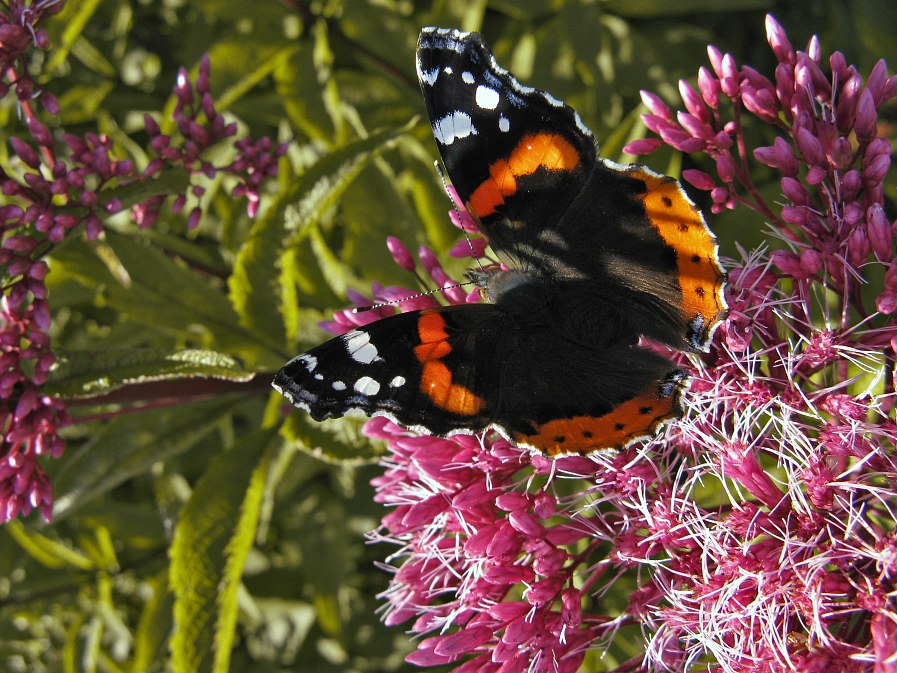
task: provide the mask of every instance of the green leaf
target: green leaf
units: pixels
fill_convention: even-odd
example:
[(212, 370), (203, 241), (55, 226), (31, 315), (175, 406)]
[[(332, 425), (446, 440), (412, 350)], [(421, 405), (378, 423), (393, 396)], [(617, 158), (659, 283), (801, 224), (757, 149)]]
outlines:
[[(292, 264), (284, 264), (285, 249), (295, 246), (305, 238), (324, 213), (335, 204), (369, 161), (408, 130), (404, 128), (385, 130), (354, 141), (322, 158), (297, 179), (292, 180), (254, 225), (247, 240), (238, 253), (233, 272), (228, 281), (231, 301), (240, 318), (240, 324), (275, 348), (285, 346), (286, 321), (295, 325), (296, 298), (294, 293), (280, 289), (296, 285), (292, 274), (297, 273)], [(280, 297), (280, 307), (271, 297)]]
[(237, 445), (214, 460), (196, 486), (177, 526), (171, 550), (171, 584), (175, 597), (174, 614), (176, 627), (171, 642), (172, 666), (175, 673), (228, 673), (237, 617), (237, 595), (246, 559), (254, 539), (267, 471), (275, 446), (273, 432), (260, 430), (243, 437)]
[(103, 203), (106, 203), (113, 199), (118, 199), (126, 209), (159, 195), (178, 194), (185, 193), (190, 186), (189, 175), (185, 169), (180, 167), (162, 170), (154, 178), (137, 180), (126, 184), (107, 189), (101, 192)]
[(222, 415), (231, 411), (241, 400), (231, 397), (187, 405), (165, 411), (155, 410), (120, 416), (102, 425), (89, 441), (75, 451), (68, 451), (60, 461), (60, 471), (55, 478), (54, 518), (57, 522), (88, 502), (99, 497), (127, 480), (145, 472), (158, 462), (173, 458), (200, 441), (219, 424)]
[[(44, 67), (47, 72), (53, 72), (65, 64), (76, 41), (81, 37), (85, 27), (103, 0), (82, 0), (81, 2), (71, 3), (65, 8), (63, 14), (60, 18), (65, 20), (65, 28), (58, 44), (53, 51), (48, 63)], [(105, 70), (104, 75), (115, 75), (114, 68), (111, 73)]]
[(610, 0), (602, 6), (605, 12), (631, 18), (656, 18), (701, 13), (727, 13), (768, 8), (772, 6), (771, 0), (680, 0), (676, 2), (670, 2), (666, 0)]
[(25, 528), (20, 520), (11, 520), (5, 526), (6, 531), (17, 542), (21, 548), (39, 563), (48, 568), (57, 568), (70, 567), (80, 570), (93, 570), (95, 566), (93, 561), (86, 555), (72, 549), (68, 546), (37, 531)]
[(367, 419), (348, 417), (320, 422), (312, 420), (303, 410), (295, 410), (287, 418), (281, 428), (281, 435), (296, 448), (320, 460), (335, 464), (360, 464), (373, 462), (382, 455), (382, 448), (362, 434), (362, 426)]
[(168, 588), (168, 573), (166, 569), (150, 579), (147, 584), (150, 590), (148, 600), (144, 603), (134, 635), (133, 658), (131, 664), (131, 672), (136, 673), (153, 670), (153, 665), (165, 659), (168, 639), (171, 630), (172, 622), (173, 597)]
[(174, 352), (156, 349), (145, 348), (141, 349), (119, 349), (99, 351), (73, 352), (57, 355), (57, 361), (42, 389), (46, 394), (67, 399), (92, 397), (104, 394), (129, 384), (193, 377), (206, 377), (237, 381), (248, 381), (253, 374), (243, 369), (234, 359), (215, 351), (199, 350), (186, 350)]
[[(235, 102), (241, 99), (268, 77), (274, 71), (294, 58), (299, 49), (299, 45), (293, 44), (279, 50), (261, 60), (260, 64), (254, 69), (247, 73), (239, 80), (215, 97), (216, 108), (220, 111), (226, 110), (233, 106)], [(236, 47), (245, 49), (245, 44), (239, 42)], [(213, 60), (217, 54), (214, 52), (210, 56)]]
[(139, 321), (157, 328), (166, 328), (184, 336), (195, 336), (198, 329), (207, 334), (216, 349), (231, 353), (239, 353), (251, 361), (256, 358), (259, 348), (259, 338), (240, 327), (239, 320), (225, 294), (210, 285), (206, 276), (177, 263), (155, 248), (137, 238), (106, 231), (106, 239), (132, 281), (129, 288), (117, 282), (106, 286), (108, 304)]

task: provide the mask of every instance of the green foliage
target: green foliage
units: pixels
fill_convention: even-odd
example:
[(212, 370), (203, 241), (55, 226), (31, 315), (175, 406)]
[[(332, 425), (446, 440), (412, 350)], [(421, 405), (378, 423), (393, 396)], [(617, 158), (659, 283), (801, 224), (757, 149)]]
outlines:
[[(55, 519), (46, 526), (35, 516), (0, 529), (0, 669), (7, 671), (225, 672), (412, 670), (402, 659), (413, 646), (379, 623), (374, 611), (388, 578), (373, 563), (388, 552), (362, 544), (382, 514), (365, 483), (376, 474), (377, 447), (362, 437), (357, 419), (318, 424), (299, 411), (283, 412), (284, 401), (267, 386), (283, 361), (325, 337), (315, 324), (346, 304), (345, 289), (416, 281), (394, 266), (384, 244), (386, 235), (432, 246), (443, 257), (456, 238), (446, 214), (450, 206), (431, 164), (437, 156), (414, 75), (414, 48), (420, 26), (434, 24), (481, 30), (517, 76), (574, 104), (614, 160), (627, 140), (640, 136), (638, 89), (647, 88), (674, 98), (678, 78), (694, 78), (709, 41), (760, 69), (771, 62), (763, 37), (763, 12), (773, 11), (800, 47), (813, 32), (867, 68), (895, 44), (887, 0), (793, 3), (756, 0), (671, 3), (664, 0), (421, 3), (350, 0), (280, 2), (70, 1), (48, 27), (53, 45), (39, 79), (61, 102), (60, 124), (71, 133), (102, 132), (114, 140), (120, 156), (147, 165), (142, 114), (150, 111), (171, 134), (172, 89), (181, 65), (193, 73), (203, 53), (210, 54), (216, 104), (239, 124), (240, 133), (291, 143), (253, 221), (225, 179), (210, 180), (200, 204), (205, 212), (198, 229), (188, 231), (184, 214), (165, 209), (152, 229), (140, 230), (123, 217), (111, 218), (98, 242), (72, 237), (49, 254), (54, 349), (61, 356), (45, 392), (65, 398), (74, 419), (65, 456), (45, 465), (56, 487)], [(130, 206), (155, 195), (186, 190), (187, 174), (173, 169), (148, 182), (109, 189), (104, 195)], [(0, 140), (23, 133), (9, 96), (0, 105)], [(736, 214), (714, 226), (728, 253), (739, 224)], [(660, 152), (651, 167), (668, 173), (680, 159)], [(233, 159), (223, 150), (208, 160), (223, 165)], [(625, 660), (632, 654), (618, 651), (606, 661)]]

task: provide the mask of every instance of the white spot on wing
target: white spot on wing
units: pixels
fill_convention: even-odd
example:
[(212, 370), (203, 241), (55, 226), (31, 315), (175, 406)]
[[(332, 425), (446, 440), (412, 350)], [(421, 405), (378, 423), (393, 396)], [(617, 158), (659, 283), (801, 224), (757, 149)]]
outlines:
[(499, 101), (499, 95), (497, 91), (488, 87), (480, 85), (477, 88), (475, 96), (477, 105), (481, 108), (491, 110), (495, 109)]
[(498, 127), (501, 132), (508, 132), (510, 128), (510, 123), (508, 119), (502, 115), (499, 118)]
[(462, 74), (462, 80), (467, 84), (473, 84), (475, 80), (474, 76), (468, 71), (464, 71)]
[(421, 81), (428, 85), (433, 86), (437, 79), (440, 71), (438, 67), (428, 71), (419, 70), (419, 77)]
[(332, 383), (332, 386), (334, 390), (338, 391), (342, 391), (346, 389), (346, 384), (342, 381), (337, 380)]
[(438, 142), (444, 145), (450, 145), (457, 139), (464, 138), (471, 135), (476, 135), (478, 132), (472, 123), (471, 117), (467, 114), (461, 111), (454, 111), (438, 120), (433, 126), (433, 130), (434, 136)]
[(380, 384), (373, 379), (367, 376), (362, 376), (353, 385), (354, 390), (359, 393), (366, 396), (374, 396), (380, 391)]
[(390, 381), (389, 386), (393, 388), (397, 388), (403, 386), (406, 381), (405, 377), (400, 376), (396, 376)]
[(370, 341), (370, 334), (357, 330), (352, 330), (343, 335), (347, 351), (351, 358), (357, 362), (363, 364), (370, 364), (379, 358), (377, 349)]
[(312, 355), (308, 354), (304, 354), (295, 359), (298, 361), (304, 363), (306, 368), (308, 372), (313, 372), (318, 362), (316, 357)]

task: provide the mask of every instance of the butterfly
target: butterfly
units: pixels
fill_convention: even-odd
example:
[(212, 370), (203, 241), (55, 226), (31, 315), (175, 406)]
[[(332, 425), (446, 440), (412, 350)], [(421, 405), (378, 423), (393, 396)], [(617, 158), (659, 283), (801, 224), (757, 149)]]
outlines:
[(405, 426), (438, 435), (494, 429), (515, 443), (555, 456), (622, 446), (654, 433), (659, 425), (680, 415), (687, 374), (645, 341), (688, 352), (708, 351), (713, 334), (727, 314), (717, 240), (677, 181), (637, 165), (621, 166), (599, 157), (596, 142), (575, 111), (546, 92), (524, 86), (498, 64), (480, 34), (425, 27), (417, 47), (417, 71), (433, 134), (452, 184), (501, 264), (472, 274), (487, 302), (401, 313), (349, 331), (289, 361), (276, 376), (273, 387), (317, 420), (342, 416), (352, 410), (386, 416)]

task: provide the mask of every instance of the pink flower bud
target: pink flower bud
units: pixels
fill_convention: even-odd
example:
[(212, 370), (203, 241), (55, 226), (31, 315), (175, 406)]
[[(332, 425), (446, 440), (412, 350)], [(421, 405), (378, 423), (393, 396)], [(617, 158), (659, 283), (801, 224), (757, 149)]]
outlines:
[(57, 98), (51, 93), (44, 91), (41, 95), (41, 102), (45, 111), (49, 114), (55, 116), (60, 113), (60, 106)]
[(387, 246), (396, 264), (401, 268), (407, 271), (414, 271), (414, 261), (410, 253), (401, 240), (393, 236), (387, 236)]
[(871, 252), (871, 245), (865, 231), (865, 227), (861, 225), (854, 228), (848, 237), (847, 244), (847, 257), (850, 263), (854, 266), (859, 266), (864, 262)]
[(198, 206), (192, 209), (188, 217), (187, 224), (189, 230), (195, 229), (199, 225), (202, 215), (202, 209)]
[(778, 107), (777, 100), (773, 91), (764, 89), (756, 89), (745, 86), (742, 89), (742, 101), (747, 109), (759, 118), (772, 121), (778, 118)]
[(823, 166), (827, 165), (824, 151), (822, 146), (817, 137), (805, 128), (799, 128), (795, 138), (798, 150), (799, 150), (808, 164)]
[(530, 587), (525, 593), (524, 596), (531, 605), (540, 606), (554, 600), (563, 587), (564, 579), (560, 577), (550, 577), (534, 583)]
[(517, 531), (530, 539), (538, 539), (544, 536), (545, 530), (541, 523), (535, 516), (526, 512), (514, 511), (509, 514), (508, 519), (511, 526)]
[(581, 602), (582, 598), (579, 590), (571, 587), (563, 590), (561, 597), (561, 612), (562, 620), (567, 627), (578, 627), (581, 623), (582, 619)]
[(782, 193), (794, 204), (803, 206), (810, 204), (810, 198), (808, 193), (800, 181), (791, 177), (782, 177), (781, 184)]
[(859, 141), (865, 143), (872, 140), (877, 134), (877, 112), (873, 95), (867, 87), (860, 94), (856, 113), (855, 132)]
[(823, 259), (820, 253), (814, 249), (810, 248), (802, 250), (799, 257), (801, 269), (806, 273), (808, 277), (816, 274), (822, 267)]
[(646, 108), (654, 115), (666, 121), (672, 121), (672, 113), (669, 107), (655, 94), (646, 90), (640, 90), (641, 99)]
[(698, 84), (703, 100), (711, 109), (716, 110), (719, 102), (719, 96), (721, 89), (720, 83), (706, 67), (702, 66), (699, 70), (698, 77)]
[[(897, 292), (890, 290), (885, 290), (876, 298), (876, 307), (879, 312), (885, 315), (889, 315), (893, 313), (897, 310)], [(892, 346), (895, 344), (892, 340)]]
[(786, 118), (790, 118), (793, 114), (792, 105), (795, 88), (793, 68), (781, 63), (776, 67), (775, 74), (776, 86), (775, 84), (776, 95), (779, 100), (782, 109), (786, 114)]
[(509, 491), (498, 496), (495, 500), (495, 505), (501, 509), (509, 512), (516, 511), (525, 511), (529, 509), (531, 505), (530, 499), (527, 494), (516, 491)]
[(700, 94), (686, 81), (679, 79), (679, 92), (688, 112), (700, 121), (706, 124), (710, 121), (710, 116), (707, 108)]
[(766, 28), (767, 40), (776, 57), (782, 63), (791, 65), (794, 61), (794, 52), (785, 32), (781, 26), (771, 14), (767, 14), (765, 24)]
[(707, 50), (708, 58), (715, 73), (718, 78), (722, 78), (724, 76), (722, 68), (722, 64), (723, 54), (718, 48), (712, 45), (708, 45)]
[(771, 254), (770, 258), (773, 264), (781, 270), (785, 274), (798, 279), (806, 277), (800, 263), (800, 259), (795, 253), (785, 250), (776, 250)]
[(736, 166), (729, 153), (717, 155), (716, 162), (717, 172), (721, 180), (726, 183), (732, 183), (737, 171)]
[(713, 136), (713, 128), (708, 124), (703, 122), (697, 117), (691, 114), (679, 111), (677, 114), (677, 119), (683, 128), (694, 137), (707, 140)]
[(506, 644), (517, 645), (524, 643), (532, 639), (539, 633), (541, 625), (532, 622), (523, 617), (511, 621), (506, 627), (505, 633), (502, 636), (502, 642)]
[(892, 259), (892, 241), (891, 226), (880, 204), (875, 204), (867, 210), (866, 217), (866, 232), (873, 251), (876, 257), (880, 261), (888, 261)]
[(686, 169), (682, 171), (682, 178), (698, 189), (708, 191), (714, 188), (715, 183), (712, 177), (708, 174), (702, 171), (695, 169)]
[(880, 106), (882, 101), (884, 91), (887, 81), (887, 67), (884, 59), (879, 59), (874, 66), (867, 79), (866, 86), (873, 96), (876, 106)]
[(625, 145), (622, 151), (627, 154), (636, 155), (642, 155), (651, 154), (661, 147), (663, 143), (659, 140), (654, 138), (642, 138)]
[(839, 94), (837, 101), (835, 118), (838, 130), (843, 133), (847, 132), (852, 128), (854, 124), (859, 97), (863, 87), (862, 78), (859, 74), (853, 73), (844, 83)]
[(11, 136), (9, 140), (12, 149), (21, 160), (30, 167), (36, 169), (40, 167), (40, 160), (38, 154), (29, 145), (19, 138), (15, 136)]
[(876, 184), (880, 184), (884, 179), (887, 174), (890, 164), (890, 156), (886, 155), (880, 155), (873, 159), (869, 166), (863, 169), (862, 178), (865, 186), (869, 187)]
[(55, 145), (55, 139), (47, 126), (40, 121), (36, 117), (28, 116), (27, 121), (30, 133), (38, 144), (44, 147), (51, 148)]
[(509, 525), (501, 525), (496, 533), (489, 543), (486, 549), (486, 555), (501, 562), (509, 561), (518, 555), (521, 545), (520, 535)]
[(445, 657), (455, 657), (473, 651), (489, 642), (493, 636), (493, 630), (483, 625), (473, 627), (467, 627), (455, 633), (440, 637), (434, 648), (435, 654)]

